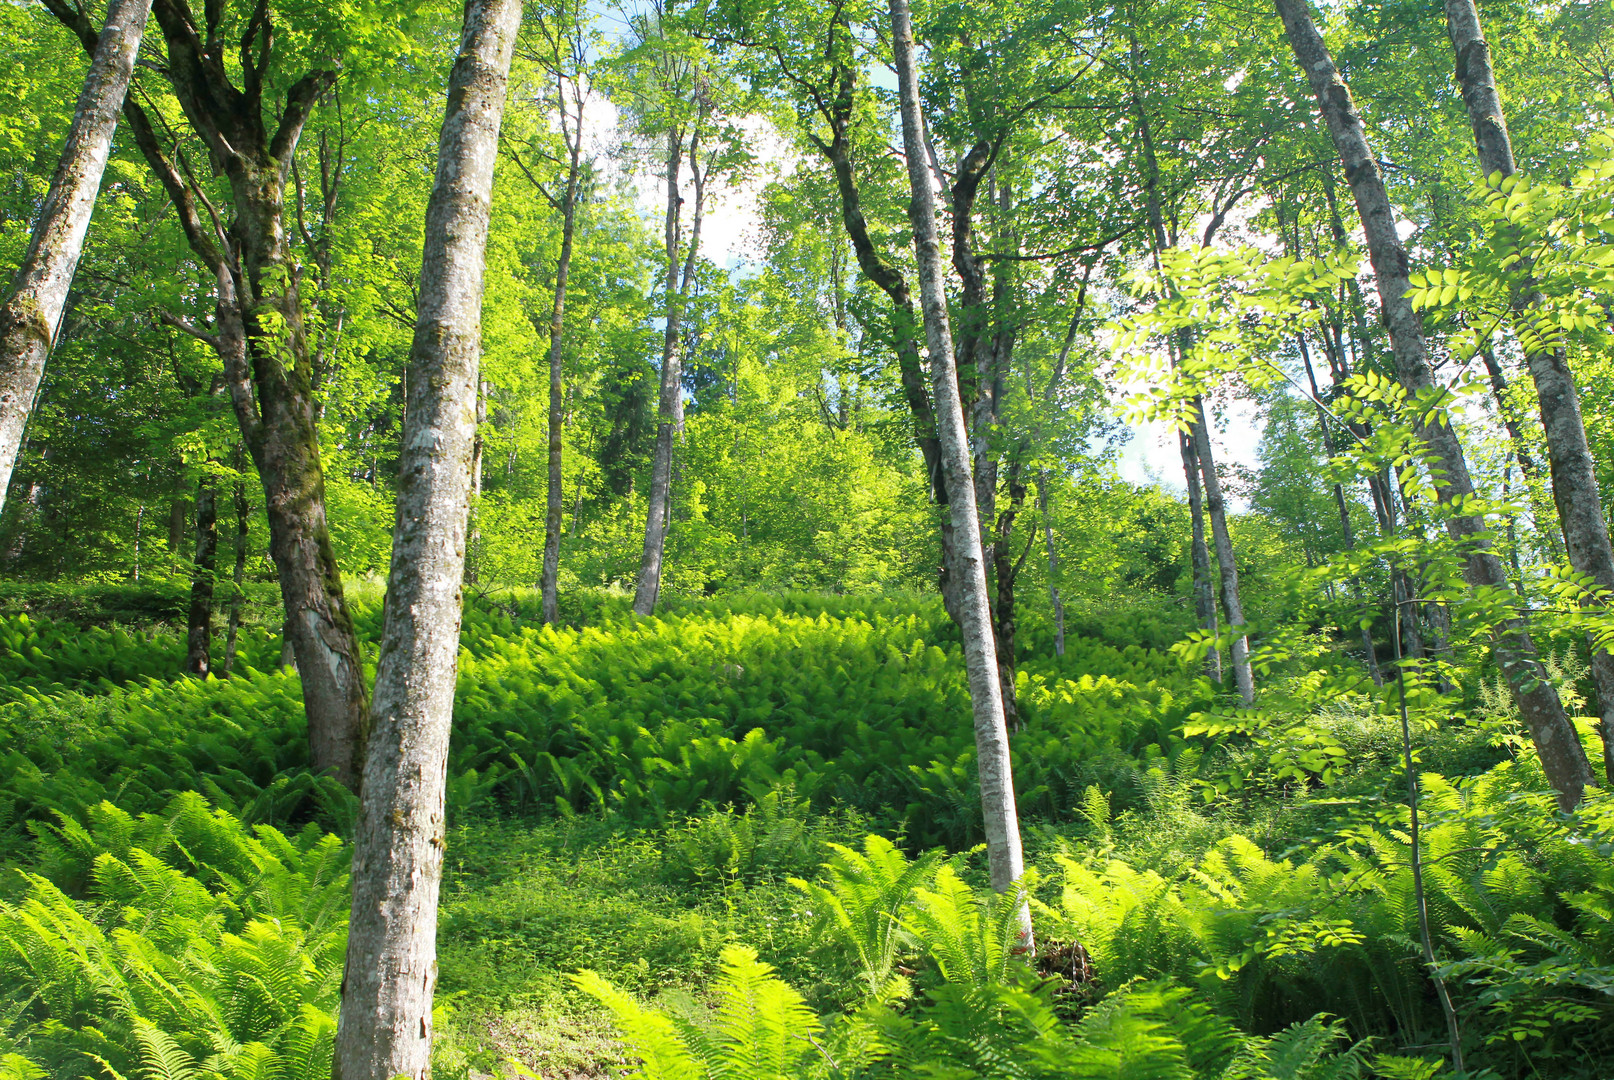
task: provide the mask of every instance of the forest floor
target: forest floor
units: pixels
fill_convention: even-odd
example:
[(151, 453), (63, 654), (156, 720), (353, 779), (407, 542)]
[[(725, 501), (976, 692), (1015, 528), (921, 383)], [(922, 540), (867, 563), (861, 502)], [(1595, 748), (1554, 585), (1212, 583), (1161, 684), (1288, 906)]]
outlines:
[[(921, 915), (951, 880), (988, 910), (965, 689), (951, 629), (932, 600), (794, 595), (711, 599), (644, 622), (621, 618), (619, 597), (584, 597), (567, 630), (535, 627), (521, 598), (468, 608), (450, 775), (450, 826), (439, 932), (436, 1075), (590, 1077), (622, 1072), (641, 1049), (621, 1042), (622, 1018), (573, 978), (586, 970), (695, 1032), (711, 1027), (735, 945), (752, 949), (823, 1020), (869, 1014), (868, 966), (827, 920), (820, 867), (883, 836), (911, 855), (938, 850)], [(1097, 620), (1056, 659), (1033, 619), (1024, 636), (1015, 767), (1038, 934), (1075, 967), (1038, 991), (1065, 1023), (1109, 1022), (1132, 1001), (1188, 1076), (1288, 1076), (1228, 1062), (1258, 1058), (1287, 1030), (1343, 1071), (1292, 1075), (1438, 1077), (1444, 1021), (1418, 951), (1408, 869), (1403, 747), (1396, 712), (1367, 692), (1323, 694), (1316, 662), (1270, 675), (1261, 712), (1230, 718), (1221, 691), (1170, 650), (1104, 638), (1113, 626), (1148, 628), (1148, 619)], [(157, 1027), (201, 1061), (213, 1013), (229, 1015), (233, 993), (217, 974), (238, 963), (256, 916), (312, 958), (293, 980), (303, 1009), (248, 1033), (280, 1047), (302, 1023), (316, 1043), (335, 1012), (346, 886), (330, 875), (319, 837), (351, 828), (352, 797), (307, 775), (296, 673), (278, 670), (273, 628), (249, 625), (230, 680), (181, 677), (182, 640), (160, 589), (88, 597), (56, 589), (42, 606), (14, 588), (0, 617), (0, 838), (14, 873), (0, 887), (1, 968), (25, 993), (0, 994), (0, 1046), (67, 1078), (93, 1053), (135, 1076)], [(1456, 720), (1451, 703), (1420, 701), (1415, 726), (1433, 931), (1476, 1057), (1497, 1076), (1592, 1077), (1611, 1032), (1614, 815), (1557, 816), (1493, 689), (1476, 685)], [(917, 996), (907, 1015), (943, 1017), (949, 965), (911, 913), (891, 959)], [(118, 602), (118, 628), (78, 623), (110, 597)], [(360, 634), (374, 637), (379, 605), (357, 595)], [(229, 859), (283, 884), (246, 886)], [(1195, 1050), (1206, 1016), (1230, 1027)], [(174, 1003), (213, 996), (216, 1010), (196, 1013)], [(1208, 1011), (1190, 1024), (1179, 991)]]

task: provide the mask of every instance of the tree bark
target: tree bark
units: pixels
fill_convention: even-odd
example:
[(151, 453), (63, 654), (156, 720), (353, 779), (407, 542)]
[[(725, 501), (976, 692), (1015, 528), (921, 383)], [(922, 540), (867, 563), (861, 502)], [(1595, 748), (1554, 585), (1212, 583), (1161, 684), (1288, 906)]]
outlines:
[(424, 1080), (430, 1073), (437, 909), (445, 836), (446, 771), (459, 642), (472, 443), (475, 427), (485, 250), (498, 139), (521, 8), (520, 0), (469, 0), (459, 52), (451, 74), (434, 185), (428, 206), (417, 318), (410, 358), (412, 397), (401, 444), (397, 515), (352, 871), (353, 895), (334, 1074), (337, 1080)]
[[(1373, 266), (1398, 377), (1407, 392), (1427, 407), (1435, 405), (1436, 389), (1428, 361), (1422, 324), (1408, 299), (1409, 258), (1396, 229), (1395, 214), (1351, 95), (1310, 15), (1306, 0), (1275, 0), (1292, 48), (1309, 80), (1352, 189)], [(1595, 782), (1585, 751), (1539, 658), (1523, 617), (1515, 614), (1492, 629), (1495, 659), (1534, 741), (1545, 772), (1565, 810), (1580, 803), (1585, 787)], [(1450, 425), (1438, 416), (1420, 425), (1419, 434), (1437, 459), (1436, 493), (1443, 504), (1459, 503), (1474, 493), (1461, 445)], [(1466, 575), (1471, 588), (1511, 593), (1503, 565), (1490, 547), (1481, 518), (1457, 513), (1447, 519), (1448, 533), (1467, 550)]]
[[(221, 8), (209, 4), (200, 27), (185, 0), (154, 0), (153, 9), (168, 51), (166, 73), (187, 119), (230, 186), (233, 216), (229, 223), (205, 220), (191, 185), (170, 160), (144, 110), (126, 93), (123, 106), (128, 131), (170, 200), (192, 250), (215, 277), (213, 330), (206, 334), (165, 313), (163, 319), (207, 341), (220, 354), (234, 412), (264, 488), (271, 545), (287, 615), (286, 632), (301, 672), (313, 767), (355, 788), (358, 777), (356, 759), (368, 708), (360, 654), (329, 535), (308, 350), (298, 286), (299, 272), (291, 257), (285, 230), (284, 194), (298, 139), (315, 103), (336, 78), (332, 70), (313, 70), (285, 86), (277, 125), (272, 134), (265, 125), (264, 93), (273, 27), (266, 8), (249, 21), (239, 42), (241, 87), (234, 85), (227, 74), (236, 63), (232, 42), (217, 32)], [(62, 0), (43, 2), (93, 52), (96, 40), (81, 10)]]
[[(981, 534), (970, 471), (970, 455), (952, 350), (952, 340), (935, 217), (934, 195), (923, 135), (911, 20), (906, 0), (889, 0), (904, 140), (911, 193), (910, 217), (914, 230), (921, 291), (921, 306), (930, 361), (941, 457), (956, 544), (955, 563), (961, 587), (960, 624), (974, 720), (980, 786), (991, 883), (999, 893), (1013, 889), (1024, 870), (1014, 793), (1009, 742), (996, 664), (984, 560), (978, 538)], [(1021, 948), (1033, 947), (1029, 908), (1021, 905)]]
[(188, 616), (186, 669), (191, 674), (205, 676), (211, 669), (212, 608), (218, 539), (216, 505), (216, 485), (212, 479), (205, 478), (199, 483), (196, 501), (196, 545)]
[[(1573, 570), (1591, 577), (1599, 589), (1614, 594), (1614, 553), (1596, 479), (1595, 463), (1586, 435), (1577, 387), (1565, 347), (1526, 350), (1526, 358), (1535, 386), (1547, 446), (1553, 496)], [(1510, 177), (1516, 170), (1509, 133), (1498, 94), (1488, 46), (1473, 0), (1445, 0), (1444, 6), (1456, 60), (1456, 73), (1470, 117), (1480, 164), (1488, 176)], [(1592, 675), (1598, 692), (1601, 735), (1605, 750), (1605, 778), (1614, 785), (1614, 654), (1593, 647), (1591, 658)], [(1515, 316), (1524, 321), (1543, 300), (1529, 277), (1531, 267), (1524, 265), (1525, 287), (1516, 295)]]
[[(562, 219), (562, 241), (557, 266), (549, 332), (548, 467), (544, 546), (540, 589), (543, 621), (549, 624), (559, 623), (557, 579), (563, 508), (562, 471), (564, 403), (563, 366), (564, 317), (567, 284), (574, 243), (576, 210), (581, 174), (582, 125), (582, 105), (579, 99), (573, 131), (567, 136), (567, 115), (563, 82), (557, 79), (563, 133), (568, 141), (569, 158), (566, 185), (561, 205)], [(659, 551), (656, 589), (659, 595)], [(676, 192), (676, 176), (670, 183)], [(698, 171), (698, 161), (692, 163)]]
[(1254, 703), (1254, 686), (1239, 588), (1235, 554), (1226, 521), (1225, 506), (1215, 465), (1203, 399), (1197, 395), (1193, 404), (1194, 416), (1191, 432), (1205, 495), (1205, 510), (1210, 522), (1221, 586), (1223, 608), (1227, 617), (1231, 642), (1230, 655), (1236, 687), (1243, 705), (1250, 708)]
[[(245, 598), (244, 591), (244, 578), (249, 536), (251, 507), (247, 497), (245, 481), (238, 478), (234, 485), (234, 504), (236, 527), (233, 545), (234, 562), (232, 578), (234, 588), (229, 610), (225, 657), (222, 668), (223, 673), (227, 678), (233, 670), (236, 654), (237, 642)], [(236, 468), (240, 467), (240, 450), (238, 446)]]
[[(681, 199), (679, 184), (683, 153), (682, 131), (674, 127), (667, 135), (667, 203), (664, 226), (666, 307), (657, 435), (653, 460), (644, 543), (633, 608), (639, 616), (653, 615), (659, 598), (665, 542), (670, 515), (674, 444), (683, 427), (681, 346), (682, 312), (699, 236), (693, 226), (687, 268), (680, 288)], [(691, 134), (691, 167), (696, 181), (697, 219), (699, 211), (701, 173), (698, 159), (699, 127)]]
[(184, 548), (190, 507), (188, 498), (180, 496), (170, 500), (167, 545), (170, 562), (170, 573), (177, 573), (180, 554)]
[(8, 300), (0, 311), (0, 511), (4, 508), (5, 496), (49, 354), (57, 335), (92, 214), (119, 115), (142, 39), (152, 0), (111, 0), (107, 21), (94, 46), (89, 67), (62, 152)]
[[(1195, 441), (1191, 433), (1179, 432), (1179, 442), (1191, 519), (1191, 557), (1195, 611), (1200, 626), (1215, 638), (1219, 636), (1219, 621), (1210, 567), (1210, 560), (1204, 521), (1203, 490)], [(1206, 659), (1207, 671), (1218, 684), (1224, 677), (1219, 643), (1213, 642)]]
[(1050, 599), (1054, 622), (1055, 636), (1054, 647), (1057, 658), (1065, 655), (1065, 612), (1059, 585), (1059, 566), (1052, 524), (1048, 486), (1049, 480), (1048, 471), (1044, 468), (1039, 471), (1037, 482), (1039, 509), (1041, 513), (1048, 565)]

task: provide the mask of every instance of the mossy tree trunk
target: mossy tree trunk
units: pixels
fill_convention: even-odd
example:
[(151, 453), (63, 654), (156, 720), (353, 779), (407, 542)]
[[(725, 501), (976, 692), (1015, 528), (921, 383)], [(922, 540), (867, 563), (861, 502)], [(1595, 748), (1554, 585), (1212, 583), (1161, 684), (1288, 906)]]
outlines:
[(437, 911), (444, 848), (447, 757), (456, 677), (469, 504), (470, 460), (475, 433), (485, 252), (498, 141), (521, 10), (520, 0), (470, 0), (451, 77), (427, 222), (413, 342), (408, 417), (402, 434), (396, 516), (385, 613), (352, 867), (353, 893), (334, 1075), (339, 1080), (423, 1080), (430, 1075)]

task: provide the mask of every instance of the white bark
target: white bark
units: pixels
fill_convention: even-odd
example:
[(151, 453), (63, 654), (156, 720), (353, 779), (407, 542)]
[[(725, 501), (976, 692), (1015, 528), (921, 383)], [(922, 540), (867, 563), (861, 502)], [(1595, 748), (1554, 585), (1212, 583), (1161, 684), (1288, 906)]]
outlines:
[(1215, 465), (1203, 398), (1196, 397), (1192, 435), (1196, 459), (1203, 485), (1205, 510), (1210, 520), (1231, 644), (1231, 658), (1236, 686), (1242, 703), (1247, 708), (1254, 705), (1254, 687), (1238, 581), (1236, 558), (1226, 521), (1225, 506)]
[(395, 532), (352, 872), (353, 898), (334, 1075), (340, 1080), (420, 1080), (430, 1073), (437, 909), (445, 841), (445, 781), (458, 652), (472, 447), (475, 434), (485, 247), (499, 131), (521, 6), (520, 0), (469, 0), (460, 50), (452, 72), (433, 192), (428, 206), (418, 314), (411, 354), (411, 397), (401, 450)]
[[(952, 568), (958, 577), (959, 619), (972, 706), (984, 824), (992, 886), (1001, 893), (1012, 889), (1023, 874), (1023, 858), (1012, 779), (1010, 749), (996, 664), (990, 605), (968, 443), (957, 381), (936, 220), (935, 201), (924, 141), (911, 20), (906, 0), (889, 0), (905, 147), (912, 197), (910, 216), (914, 228), (924, 326), (929, 353), (943, 472), (957, 551)], [(1021, 947), (1031, 948), (1032, 932), (1029, 909), (1021, 907)]]
[(106, 26), (100, 34), (57, 168), (8, 301), (0, 313), (0, 510), (51, 348), (54, 344), (90, 221), (118, 119), (129, 85), (152, 0), (111, 0)]
[[(1350, 92), (1313, 21), (1306, 0), (1274, 0), (1292, 48), (1311, 85), (1353, 193), (1369, 251), (1399, 381), (1412, 396), (1427, 395), (1435, 390), (1422, 323), (1409, 301), (1409, 256), (1396, 229), (1394, 210)], [(1547, 777), (1565, 810), (1580, 803), (1585, 787), (1596, 784), (1585, 751), (1554, 686), (1544, 670), (1522, 614), (1493, 627), (1494, 655), (1535, 744)], [(1423, 425), (1419, 433), (1437, 459), (1436, 490), (1442, 504), (1460, 503), (1474, 493), (1462, 447), (1450, 425), (1438, 418)], [(1491, 547), (1484, 521), (1476, 516), (1451, 516), (1446, 520), (1448, 535), (1467, 549), (1466, 578), (1472, 587), (1511, 591), (1504, 568)]]
[[(1581, 409), (1578, 390), (1566, 348), (1528, 351), (1527, 361), (1537, 392), (1537, 399), (1547, 445), (1553, 495), (1572, 567), (1578, 573), (1592, 576), (1598, 588), (1614, 592), (1614, 554)], [(1487, 175), (1512, 176), (1516, 169), (1511, 141), (1496, 85), (1488, 46), (1473, 0), (1444, 0), (1449, 33), (1454, 48), (1456, 72), (1470, 116), (1481, 166)], [(1593, 648), (1591, 668), (1599, 699), (1600, 727), (1605, 750), (1605, 777), (1614, 785), (1614, 654)], [(1542, 299), (1532, 286), (1520, 296), (1515, 315), (1527, 322)], [(1542, 531), (1551, 536), (1550, 521)]]

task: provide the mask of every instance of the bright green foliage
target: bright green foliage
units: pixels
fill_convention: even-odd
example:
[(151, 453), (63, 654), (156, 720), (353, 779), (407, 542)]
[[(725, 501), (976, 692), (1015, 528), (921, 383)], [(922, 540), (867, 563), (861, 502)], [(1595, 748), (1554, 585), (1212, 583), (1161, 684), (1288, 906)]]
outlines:
[[(1439, 1032), (1443, 1024), (1421, 969), (1404, 809), (1363, 799), (1351, 823), (1298, 854), (1275, 859), (1241, 836), (1222, 841), (1185, 879), (1175, 879), (1116, 860), (1098, 866), (1067, 858), (1061, 905), (1044, 913), (1091, 951), (1099, 978), (1115, 982), (1163, 975), (1195, 980), (1207, 996), (1245, 1024), (1300, 1021), (1319, 1008), (1346, 1017), (1355, 1031)], [(1606, 856), (1607, 833), (1593, 806), (1582, 824), (1555, 821), (1548, 800), (1514, 767), (1504, 766), (1459, 786), (1435, 774), (1425, 774), (1423, 849), (1431, 918), (1443, 969), (1489, 1044), (1519, 1042), (1538, 1061), (1606, 1055), (1614, 986), (1607, 921), (1614, 881)]]
[[(6, 697), (51, 695), (67, 690), (89, 691), (110, 689), (117, 684), (174, 678), (184, 669), (185, 643), (181, 635), (155, 631), (131, 632), (118, 628), (78, 627), (71, 624), (38, 620), (24, 614), (0, 618), (0, 694)], [(271, 669), (278, 658), (279, 640), (260, 631), (241, 634), (237, 648), (237, 668)]]
[(195, 794), (177, 796), (163, 813), (134, 818), (105, 802), (91, 809), (84, 824), (64, 816), (55, 828), (40, 829), (37, 856), (42, 873), (24, 873), (25, 892), (17, 902), (0, 905), (0, 979), (7, 988), (17, 1047), (50, 1075), (77, 1076), (99, 1068), (114, 1077), (188, 1078), (318, 1080), (329, 1073), (348, 907), (347, 850), (337, 838), (310, 828), (291, 838), (266, 825), (250, 830)]
[[(1353, 1048), (1337, 1054), (1343, 1028), (1318, 1017), (1267, 1038), (1248, 1038), (1187, 989), (1164, 982), (1127, 984), (1070, 1025), (1059, 1012), (1053, 981), (1038, 982), (1025, 958), (1006, 948), (1014, 938), (1014, 898), (995, 897), (969, 889), (947, 863), (923, 873), (871, 837), (863, 855), (840, 848), (820, 884), (808, 888), (815, 902), (835, 902), (839, 911), (862, 911), (878, 891), (888, 899), (882, 915), (893, 924), (905, 910), (907, 957), (928, 956), (930, 966), (911, 1001), (872, 978), (859, 1008), (822, 1020), (750, 950), (729, 948), (715, 989), (717, 1013), (709, 1019), (652, 1011), (592, 972), (576, 977), (578, 985), (609, 1008), (645, 1076), (666, 1080), (727, 1076), (739, 1080), (860, 1074), (923, 1077), (1113, 1078), (1117, 1080), (1345, 1080), (1363, 1075), (1362, 1056)], [(827, 922), (828, 939), (844, 947), (866, 931), (837, 919)]]
[(866, 838), (862, 852), (842, 845), (832, 845), (835, 855), (822, 866), (822, 883), (792, 879), (792, 883), (805, 893), (818, 911), (818, 930), (834, 939), (849, 958), (854, 958), (870, 998), (881, 998), (891, 982), (898, 950), (906, 938), (903, 921), (909, 910), (919, 882), (934, 872), (936, 857), (931, 854), (911, 861), (887, 839), (871, 834)]
[[(509, 615), (471, 608), (465, 621), (450, 775), (450, 803), (462, 809), (490, 801), (518, 810), (569, 813), (614, 809), (642, 822), (669, 823), (710, 804), (750, 801), (785, 786), (823, 807), (836, 802), (901, 822), (922, 842), (973, 843), (980, 831), (966, 688), (957, 647), (934, 605), (800, 598), (777, 601), (738, 598), (648, 621), (619, 620), (603, 605), (600, 625), (571, 629), (517, 627)], [(0, 782), (0, 810), (15, 822), (114, 798), (134, 811), (156, 809), (176, 789), (193, 788), (257, 821), (320, 810), (334, 826), (344, 821), (342, 802), (298, 774), (307, 759), (296, 677), (247, 667), (231, 680), (157, 682), (25, 696), (0, 713), (10, 774)], [(1062, 661), (1029, 660), (1020, 672), (1026, 730), (1016, 739), (1016, 774), (1023, 811), (1051, 818), (1069, 817), (1088, 784), (1127, 788), (1139, 772), (1132, 755), (1171, 755), (1182, 719), (1209, 694), (1170, 655), (1073, 639)], [(71, 677), (104, 679), (113, 646), (99, 642)], [(374, 634), (380, 612), (366, 605), (356, 617), (362, 634)], [(177, 648), (174, 638), (154, 639), (152, 656)], [(263, 636), (258, 651), (274, 655), (274, 640)]]

